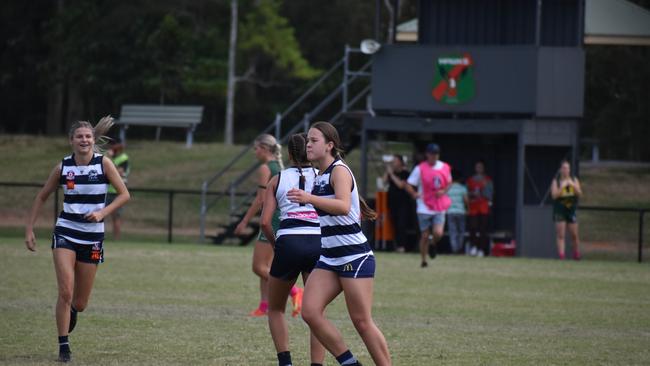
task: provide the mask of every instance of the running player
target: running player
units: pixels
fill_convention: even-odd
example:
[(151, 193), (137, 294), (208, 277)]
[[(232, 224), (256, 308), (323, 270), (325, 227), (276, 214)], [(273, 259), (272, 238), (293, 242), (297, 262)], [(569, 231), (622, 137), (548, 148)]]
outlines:
[[(446, 163), (439, 160), (440, 150), (439, 146), (433, 142), (427, 145), (425, 153), (426, 159), (415, 167), (407, 180), (406, 189), (417, 202), (418, 223), (421, 232), (420, 241), (421, 267), (427, 267), (426, 255), (429, 248), (429, 236), (433, 235), (433, 241), (430, 253), (431, 258), (435, 258), (437, 250), (436, 244), (442, 237), (444, 232), (445, 216), (447, 209), (451, 206), (451, 201), (447, 194), (452, 182), (451, 167)], [(413, 187), (417, 187), (417, 193)]]
[(318, 339), (337, 360), (342, 365), (361, 365), (344, 343), (341, 333), (337, 329), (324, 315), (326, 306), (343, 292), (350, 317), (357, 331), (363, 340), (375, 364), (380, 366), (392, 364), (385, 337), (373, 321), (371, 314), (375, 265), (375, 258), (366, 238), (361, 230), (360, 221), (362, 217), (374, 220), (375, 214), (359, 196), (356, 182), (350, 169), (341, 159), (341, 142), (336, 128), (327, 122), (316, 122), (308, 132), (307, 157), (320, 170), (311, 193), (295, 188), (289, 191), (288, 196), (289, 200), (296, 203), (313, 205), (317, 211), (321, 228), (322, 245), (320, 258), (306, 285), (302, 316)]
[[(319, 258), (321, 244), (320, 229), (317, 213), (312, 205), (299, 204), (288, 201), (287, 192), (296, 187), (310, 193), (317, 173), (306, 157), (306, 134), (293, 134), (288, 141), (288, 150), (291, 167), (282, 171), (272, 178), (267, 187), (261, 219), (262, 231), (275, 250), (268, 283), (269, 310), (268, 315), (269, 328), (276, 348), (279, 366), (288, 366), (292, 364), (289, 347), (287, 323), (284, 315), (288, 296), (299, 275), (302, 274), (304, 284)], [(311, 366), (322, 365), (325, 354), (325, 348), (311, 334)], [(278, 207), (280, 211), (280, 224), (276, 234), (272, 225), (273, 216)], [(295, 318), (300, 313), (299, 309), (294, 309), (292, 314)]]
[[(242, 235), (245, 231), (251, 219), (259, 213), (262, 208), (266, 187), (270, 179), (277, 174), (282, 168), (281, 146), (279, 145), (274, 137), (268, 134), (262, 134), (255, 139), (254, 146), (254, 155), (261, 164), (258, 170), (258, 184), (257, 193), (255, 199), (234, 231), (235, 235)], [(257, 308), (250, 313), (250, 316), (258, 317), (267, 315), (268, 307), (268, 287), (269, 272), (273, 258), (273, 248), (261, 230), (254, 247), (252, 269), (255, 274), (260, 277), (260, 302)], [(302, 289), (294, 286), (291, 290), (292, 305), (296, 311), (301, 305)], [(279, 210), (276, 210), (273, 216), (272, 224), (274, 231), (277, 231), (280, 223)]]
[[(58, 288), (58, 294), (56, 308), (56, 320), (59, 339), (59, 362), (70, 362), (71, 356), (68, 335), (76, 327), (77, 313), (83, 311), (87, 306), (97, 270), (98, 264), (103, 262), (104, 218), (110, 215), (129, 200), (130, 196), (114, 164), (99, 153), (105, 141), (104, 136), (113, 124), (112, 117), (104, 117), (93, 127), (89, 122), (81, 121), (73, 124), (68, 137), (74, 153), (64, 159), (53, 168), (44, 186), (37, 195), (32, 206), (25, 232), (25, 244), (30, 251), (36, 251), (36, 240), (33, 230), (37, 215), (49, 195), (61, 185), (64, 193), (64, 205), (56, 223), (51, 244)], [(109, 182), (116, 188), (117, 195), (111, 204), (105, 206), (105, 198)]]
[(579, 247), (578, 225), (576, 212), (578, 199), (582, 194), (582, 190), (578, 178), (571, 175), (571, 168), (570, 164), (567, 160), (563, 160), (557, 176), (551, 184), (551, 194), (554, 201), (553, 209), (556, 232), (556, 242), (559, 258), (564, 260), (565, 256), (565, 231), (568, 230), (571, 235), (574, 248), (573, 255), (573, 259), (580, 260), (581, 258)]

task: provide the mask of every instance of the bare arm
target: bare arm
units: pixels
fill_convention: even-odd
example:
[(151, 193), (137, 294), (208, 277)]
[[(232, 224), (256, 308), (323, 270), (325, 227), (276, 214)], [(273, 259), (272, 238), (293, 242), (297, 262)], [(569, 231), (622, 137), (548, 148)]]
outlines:
[(319, 209), (327, 212), (333, 215), (346, 215), (350, 212), (351, 204), (352, 176), (347, 169), (335, 167), (332, 171), (330, 180), (335, 192), (335, 198), (327, 198), (316, 196), (299, 189), (293, 189), (288, 192), (287, 196), (292, 202), (310, 204)]
[(398, 188), (403, 189), (405, 189), (406, 182), (402, 180), (398, 177), (395, 175), (393, 171), (389, 171), (387, 174), (388, 176)]
[(577, 177), (573, 179), (573, 185), (575, 192), (576, 196), (580, 197), (583, 193), (581, 187), (581, 185)]
[(404, 188), (409, 194), (413, 199), (417, 199), (419, 196), (419, 194), (412, 185), (405, 183)]
[(258, 186), (255, 199), (249, 208), (240, 222), (235, 229), (234, 233), (237, 235), (241, 235), (245, 230), (248, 224), (253, 217), (259, 213), (262, 208), (264, 200), (264, 195), (266, 187), (271, 176), (271, 171), (267, 165), (261, 165), (258, 170)]
[(35, 251), (36, 249), (36, 239), (33, 231), (33, 227), (36, 221), (37, 216), (46, 200), (48, 199), (49, 195), (57, 189), (61, 171), (61, 165), (59, 162), (52, 170), (46, 182), (35, 198), (32, 205), (26, 226), (25, 233), (25, 243), (28, 250)]
[(463, 199), (465, 207), (467, 210), (469, 207), (469, 198), (467, 194), (465, 194), (464, 196), (463, 194)]
[(561, 193), (561, 189), (558, 184), (554, 179), (551, 184), (551, 196), (553, 199), (557, 199), (559, 197)]
[(109, 182), (117, 191), (117, 195), (112, 202), (101, 210), (89, 213), (84, 217), (93, 222), (100, 222), (107, 216), (111, 215), (116, 210), (125, 204), (130, 200), (130, 194), (123, 181), (121, 176), (113, 162), (109, 159), (102, 159), (102, 164), (104, 173), (107, 177)]
[(273, 246), (275, 243), (275, 234), (273, 229), (272, 224), (273, 215), (277, 208), (277, 203), (275, 195), (275, 191), (278, 183), (278, 177), (277, 175), (270, 179), (272, 180), (268, 184), (264, 196), (264, 200), (261, 217), (261, 228), (264, 235)]

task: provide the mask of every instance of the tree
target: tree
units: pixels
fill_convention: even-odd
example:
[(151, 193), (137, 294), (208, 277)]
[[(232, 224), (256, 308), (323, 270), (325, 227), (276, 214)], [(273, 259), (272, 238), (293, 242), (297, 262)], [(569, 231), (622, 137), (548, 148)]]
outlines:
[[(288, 78), (295, 78), (305, 80), (310, 79), (318, 75), (319, 71), (311, 67), (308, 62), (302, 55), (299, 44), (294, 35), (294, 30), (286, 18), (280, 15), (280, 3), (272, 0), (260, 0), (247, 12), (241, 25), (242, 41), (237, 45), (238, 27), (238, 0), (231, 0), (231, 22), (229, 56), (228, 92), (226, 110), (225, 136), (224, 140), (226, 144), (231, 144), (233, 140), (235, 90), (237, 82), (245, 82), (254, 84), (260, 87), (266, 88), (276, 85), (282, 80)], [(240, 76), (236, 76), (236, 59), (235, 55), (237, 51), (241, 52), (247, 62), (246, 71)]]

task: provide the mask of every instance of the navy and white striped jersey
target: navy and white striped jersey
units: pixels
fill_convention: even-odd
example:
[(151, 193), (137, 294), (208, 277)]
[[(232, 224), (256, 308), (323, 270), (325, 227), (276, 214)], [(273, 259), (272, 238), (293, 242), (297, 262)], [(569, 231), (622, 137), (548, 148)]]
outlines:
[(321, 231), (318, 216), (314, 207), (310, 204), (300, 204), (291, 202), (287, 198), (287, 192), (294, 188), (298, 188), (310, 193), (312, 190), (316, 176), (316, 170), (311, 167), (305, 167), (301, 169), (305, 179), (304, 184), (300, 185), (300, 174), (298, 168), (292, 167), (280, 172), (278, 176), (278, 182), (275, 194), (276, 199), (280, 213), (280, 224), (279, 229), (276, 234), (277, 238), (283, 235), (320, 235)]
[(335, 166), (341, 166), (348, 170), (352, 177), (353, 183), (351, 195), (351, 207), (347, 215), (332, 215), (325, 211), (317, 209), (321, 228), (321, 239), (322, 247), (320, 261), (332, 266), (340, 266), (362, 257), (373, 254), (366, 237), (361, 230), (361, 215), (358, 191), (354, 176), (348, 166), (337, 158), (321, 175), (316, 177), (315, 185), (311, 194), (327, 198), (335, 198), (335, 193), (330, 180), (331, 174)]
[(73, 154), (62, 159), (60, 182), (63, 188), (64, 196), (63, 210), (57, 219), (54, 234), (61, 236), (72, 242), (80, 244), (94, 244), (104, 240), (104, 222), (91, 222), (83, 218), (86, 214), (103, 209), (105, 205), (106, 194), (108, 187), (108, 180), (104, 173), (102, 163), (103, 155), (95, 154), (87, 166), (77, 166)]

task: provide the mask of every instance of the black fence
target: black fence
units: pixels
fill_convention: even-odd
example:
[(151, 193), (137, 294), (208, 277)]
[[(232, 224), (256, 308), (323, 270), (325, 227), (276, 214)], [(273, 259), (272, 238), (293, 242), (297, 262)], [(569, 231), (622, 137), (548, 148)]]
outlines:
[[(175, 198), (180, 195), (187, 195), (194, 196), (198, 199), (201, 194), (201, 190), (177, 189), (161, 189), (128, 187), (133, 197), (137, 197), (139, 193), (151, 194), (166, 197), (166, 234), (167, 242), (171, 243), (173, 241), (174, 219), (174, 206)], [(613, 207), (601, 206), (579, 206), (580, 212), (598, 212), (628, 214), (636, 214), (638, 219), (636, 240), (637, 242), (637, 260), (639, 263), (643, 262), (644, 232), (646, 213), (650, 212), (650, 208)], [(42, 184), (33, 183), (11, 182), (0, 182), (0, 187), (33, 188), (41, 188)], [(60, 188), (54, 192), (53, 209), (53, 215), (55, 221), (60, 211)], [(629, 232), (631, 227), (629, 222), (622, 230), (626, 231), (626, 237), (630, 238), (634, 235)], [(211, 196), (223, 195), (227, 192), (217, 191), (209, 191), (207, 194)], [(198, 213), (200, 207), (197, 205), (194, 210)], [(28, 210), (28, 205), (24, 210)], [(224, 215), (228, 216), (225, 211)]]

